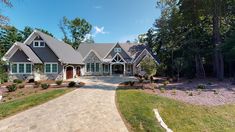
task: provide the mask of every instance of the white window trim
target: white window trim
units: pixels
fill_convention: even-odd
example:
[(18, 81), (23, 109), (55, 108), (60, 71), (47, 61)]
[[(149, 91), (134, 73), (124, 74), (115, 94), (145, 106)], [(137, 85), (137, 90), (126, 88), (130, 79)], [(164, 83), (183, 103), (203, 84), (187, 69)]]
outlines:
[[(32, 63), (28, 62), (14, 62), (16, 63), (11, 63), (10, 66), (10, 74), (32, 74), (33, 67), (32, 69), (33, 66)], [(19, 64), (24, 64), (24, 72), (22, 73), (19, 72)], [(29, 73), (26, 72), (26, 64), (31, 64), (31, 72)], [(17, 69), (16, 73), (12, 73), (12, 65), (15, 64), (17, 65)]]
[[(42, 40), (34, 40), (33, 43), (33, 47), (37, 48), (41, 48), (45, 47), (45, 42)], [(35, 42), (38, 42), (38, 46), (35, 46)], [(42, 47), (40, 44), (42, 41), (44, 44)]]
[[(58, 74), (59, 68), (58, 70), (59, 66), (58, 68), (58, 63), (44, 63), (44, 73), (47, 74)], [(52, 68), (52, 64), (56, 64), (57, 66), (57, 72), (52, 72)], [(49, 64), (50, 64), (50, 70), (51, 72), (46, 72), (46, 65)]]

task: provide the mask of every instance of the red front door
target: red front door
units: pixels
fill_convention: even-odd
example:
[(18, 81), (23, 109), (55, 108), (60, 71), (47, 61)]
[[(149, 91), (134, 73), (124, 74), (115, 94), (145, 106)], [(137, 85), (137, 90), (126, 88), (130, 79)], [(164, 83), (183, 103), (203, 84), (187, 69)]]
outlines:
[(70, 79), (73, 78), (73, 67), (67, 67), (66, 70), (66, 79)]

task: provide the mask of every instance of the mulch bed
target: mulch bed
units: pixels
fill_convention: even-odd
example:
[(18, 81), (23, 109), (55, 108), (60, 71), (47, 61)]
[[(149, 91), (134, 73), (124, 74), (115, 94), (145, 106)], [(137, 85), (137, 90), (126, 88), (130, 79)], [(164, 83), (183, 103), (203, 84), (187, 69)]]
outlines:
[[(9, 101), (23, 97), (34, 94), (35, 93), (40, 93), (56, 89), (67, 88), (70, 81), (62, 81), (64, 82), (60, 85), (58, 85), (52, 80), (47, 80), (45, 81), (40, 81), (40, 84), (47, 83), (45, 84), (50, 84), (49, 88), (47, 89), (42, 89), (40, 85), (38, 86), (40, 87), (35, 87), (35, 83), (30, 83), (24, 82), (20, 84), (16, 84), (17, 86), (17, 90), (13, 92), (8, 92), (8, 91), (6, 87), (7, 86), (14, 84), (12, 82), (8, 82), (0, 85), (0, 95), (4, 96), (3, 97), (3, 98), (0, 102), (5, 102)], [(73, 88), (78, 88), (83, 86), (86, 84), (82, 82), (80, 82), (78, 83), (80, 84)], [(24, 85), (24, 87), (22, 88), (19, 87), (19, 85)]]
[[(134, 88), (134, 89), (138, 88), (141, 89), (146, 92), (151, 94), (155, 94), (173, 99), (181, 101), (192, 104), (199, 105), (214, 106), (228, 104), (235, 104), (235, 85), (232, 85), (232, 83), (230, 80), (226, 80), (222, 82), (218, 81), (214, 79), (209, 79), (199, 80), (195, 79), (193, 80), (181, 80), (180, 82), (174, 83), (170, 83), (165, 86), (164, 87), (162, 83), (153, 83), (145, 82), (143, 83), (135, 82), (133, 86), (131, 86), (128, 84), (123, 84), (119, 85), (124, 87), (127, 86), (130, 88)], [(198, 89), (197, 86), (200, 85), (204, 85), (206, 89)]]

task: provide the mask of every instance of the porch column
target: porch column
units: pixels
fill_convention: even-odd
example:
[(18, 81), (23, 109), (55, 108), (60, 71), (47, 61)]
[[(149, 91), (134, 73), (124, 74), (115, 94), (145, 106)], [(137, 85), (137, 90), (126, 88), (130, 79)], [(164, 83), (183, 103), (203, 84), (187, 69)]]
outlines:
[(124, 64), (124, 77), (126, 74), (126, 67), (124, 62), (123, 66)]
[(66, 66), (63, 66), (63, 80), (66, 80)]
[(110, 64), (110, 76), (112, 76), (112, 64)]

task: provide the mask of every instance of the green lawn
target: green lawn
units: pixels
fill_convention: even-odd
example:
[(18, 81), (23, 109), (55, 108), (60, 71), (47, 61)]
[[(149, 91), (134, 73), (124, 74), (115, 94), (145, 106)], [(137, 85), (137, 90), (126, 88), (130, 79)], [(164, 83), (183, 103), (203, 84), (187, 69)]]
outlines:
[(31, 107), (41, 104), (50, 100), (66, 93), (72, 90), (73, 89), (58, 89), (50, 91), (44, 93), (36, 94), (19, 99), (13, 100), (15, 101), (10, 101), (5, 103), (1, 103), (0, 106), (0, 119), (1, 119), (14, 114), (23, 110), (25, 110)]
[(152, 131), (150, 132), (159, 131), (163, 131), (156, 120), (154, 116), (153, 109), (156, 108), (158, 109), (160, 114), (164, 121), (168, 126), (170, 128), (174, 131), (179, 132), (190, 132), (194, 131), (213, 132), (235, 132), (235, 105), (228, 105), (213, 107), (209, 107), (193, 105), (188, 104), (155, 95), (148, 94), (143, 92), (139, 90), (133, 90), (117, 89), (117, 101), (120, 110), (125, 119), (131, 126), (133, 131)]

